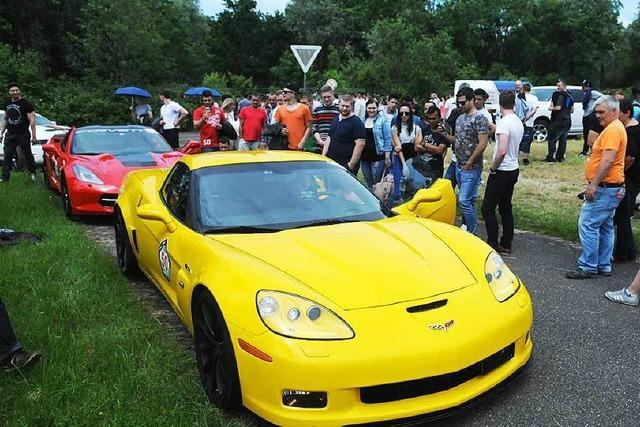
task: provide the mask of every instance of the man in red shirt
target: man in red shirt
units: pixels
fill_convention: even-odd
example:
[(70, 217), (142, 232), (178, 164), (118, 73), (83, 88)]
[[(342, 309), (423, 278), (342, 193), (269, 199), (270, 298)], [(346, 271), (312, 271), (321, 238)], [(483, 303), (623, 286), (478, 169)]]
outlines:
[(222, 127), (222, 122), (226, 120), (224, 112), (219, 108), (214, 106), (211, 91), (204, 91), (202, 94), (202, 105), (193, 112), (193, 120), (194, 128), (200, 131), (200, 142), (202, 146), (202, 152), (206, 152), (226, 150), (226, 144), (219, 144), (219, 131)]
[(267, 122), (267, 113), (265, 109), (260, 106), (260, 100), (258, 96), (254, 94), (251, 97), (251, 105), (242, 109), (239, 115), (240, 122), (239, 131), (239, 143), (238, 150), (243, 151), (259, 149), (262, 133)]

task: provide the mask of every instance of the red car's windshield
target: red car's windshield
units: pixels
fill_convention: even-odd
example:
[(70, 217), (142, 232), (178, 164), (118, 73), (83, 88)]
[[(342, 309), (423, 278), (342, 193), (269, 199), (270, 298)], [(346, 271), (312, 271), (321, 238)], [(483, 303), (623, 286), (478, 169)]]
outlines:
[(77, 129), (71, 149), (72, 154), (93, 155), (107, 153), (115, 155), (121, 155), (153, 152), (154, 153), (167, 153), (173, 150), (160, 135), (152, 128), (103, 128)]

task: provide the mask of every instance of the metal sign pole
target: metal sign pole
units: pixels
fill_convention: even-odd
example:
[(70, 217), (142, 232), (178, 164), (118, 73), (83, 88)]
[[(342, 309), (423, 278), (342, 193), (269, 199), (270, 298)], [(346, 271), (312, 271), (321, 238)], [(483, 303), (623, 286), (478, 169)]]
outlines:
[(305, 71), (303, 74), (303, 93), (305, 94), (307, 93), (306, 84), (306, 77), (307, 73)]

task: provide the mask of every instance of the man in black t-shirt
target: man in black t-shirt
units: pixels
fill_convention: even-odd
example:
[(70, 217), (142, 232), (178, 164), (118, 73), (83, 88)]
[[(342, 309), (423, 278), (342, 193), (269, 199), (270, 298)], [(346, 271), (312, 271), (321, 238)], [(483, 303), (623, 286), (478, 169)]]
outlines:
[(32, 104), (21, 96), (21, 91), (17, 84), (11, 82), (8, 87), (10, 98), (1, 106), (5, 113), (0, 124), (0, 135), (4, 135), (4, 156), (1, 181), (9, 181), (11, 165), (13, 158), (17, 156), (17, 148), (20, 147), (25, 158), (32, 181), (35, 181), (35, 165), (30, 142), (36, 142), (35, 113), (34, 108)]
[(420, 121), (419, 125), (421, 129), (423, 137), (422, 144), (416, 148), (419, 159), (413, 161), (412, 166), (421, 174), (432, 181), (438, 178), (442, 178), (444, 173), (444, 158), (449, 144), (445, 136), (443, 135), (446, 131), (440, 117), (439, 109), (433, 105), (426, 110), (424, 120)]
[(334, 118), (323, 148), (323, 154), (330, 158), (350, 171), (356, 176), (358, 172), (360, 159), (365, 143), (365, 128), (363, 123), (358, 117), (353, 114), (353, 97), (350, 95), (342, 95), (339, 106), (340, 110), (340, 115)]
[[(559, 79), (557, 83), (557, 90), (552, 95), (550, 108), (551, 114), (551, 128), (548, 140), (548, 154), (544, 161), (549, 162), (563, 162), (565, 154), (568, 134), (571, 127), (571, 114), (573, 111), (573, 100), (570, 93), (566, 89), (566, 83), (564, 79)], [(557, 152), (556, 151), (556, 143), (558, 143)]]

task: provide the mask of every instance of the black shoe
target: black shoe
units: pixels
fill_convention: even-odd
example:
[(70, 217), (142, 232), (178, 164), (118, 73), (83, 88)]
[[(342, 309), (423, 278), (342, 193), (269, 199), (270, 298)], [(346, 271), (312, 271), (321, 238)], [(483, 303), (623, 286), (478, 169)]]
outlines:
[(556, 162), (555, 159), (551, 158), (548, 158), (548, 157), (544, 159), (543, 162), (555, 163)]
[(612, 271), (598, 271), (598, 276), (610, 277), (612, 275)]
[(584, 152), (582, 152), (577, 155), (579, 156), (588, 156), (588, 153)]
[(524, 164), (526, 166), (530, 164), (530, 160), (528, 159), (523, 159), (523, 166)]
[(41, 357), (40, 353), (36, 352), (30, 352), (22, 350), (14, 353), (10, 356), (0, 363), (0, 367), (6, 371), (10, 371), (19, 370), (24, 368), (38, 361)]
[(560, 159), (556, 158), (555, 161), (555, 162), (560, 163), (564, 162), (564, 159)]
[(504, 255), (509, 255), (512, 253), (512, 249), (510, 248), (505, 247), (501, 245), (498, 245), (496, 248), (497, 252)]
[(594, 278), (594, 277), (598, 277), (598, 273), (594, 273), (588, 272), (579, 268), (574, 270), (568, 271), (565, 275), (566, 277), (570, 279), (576, 279), (578, 280)]

